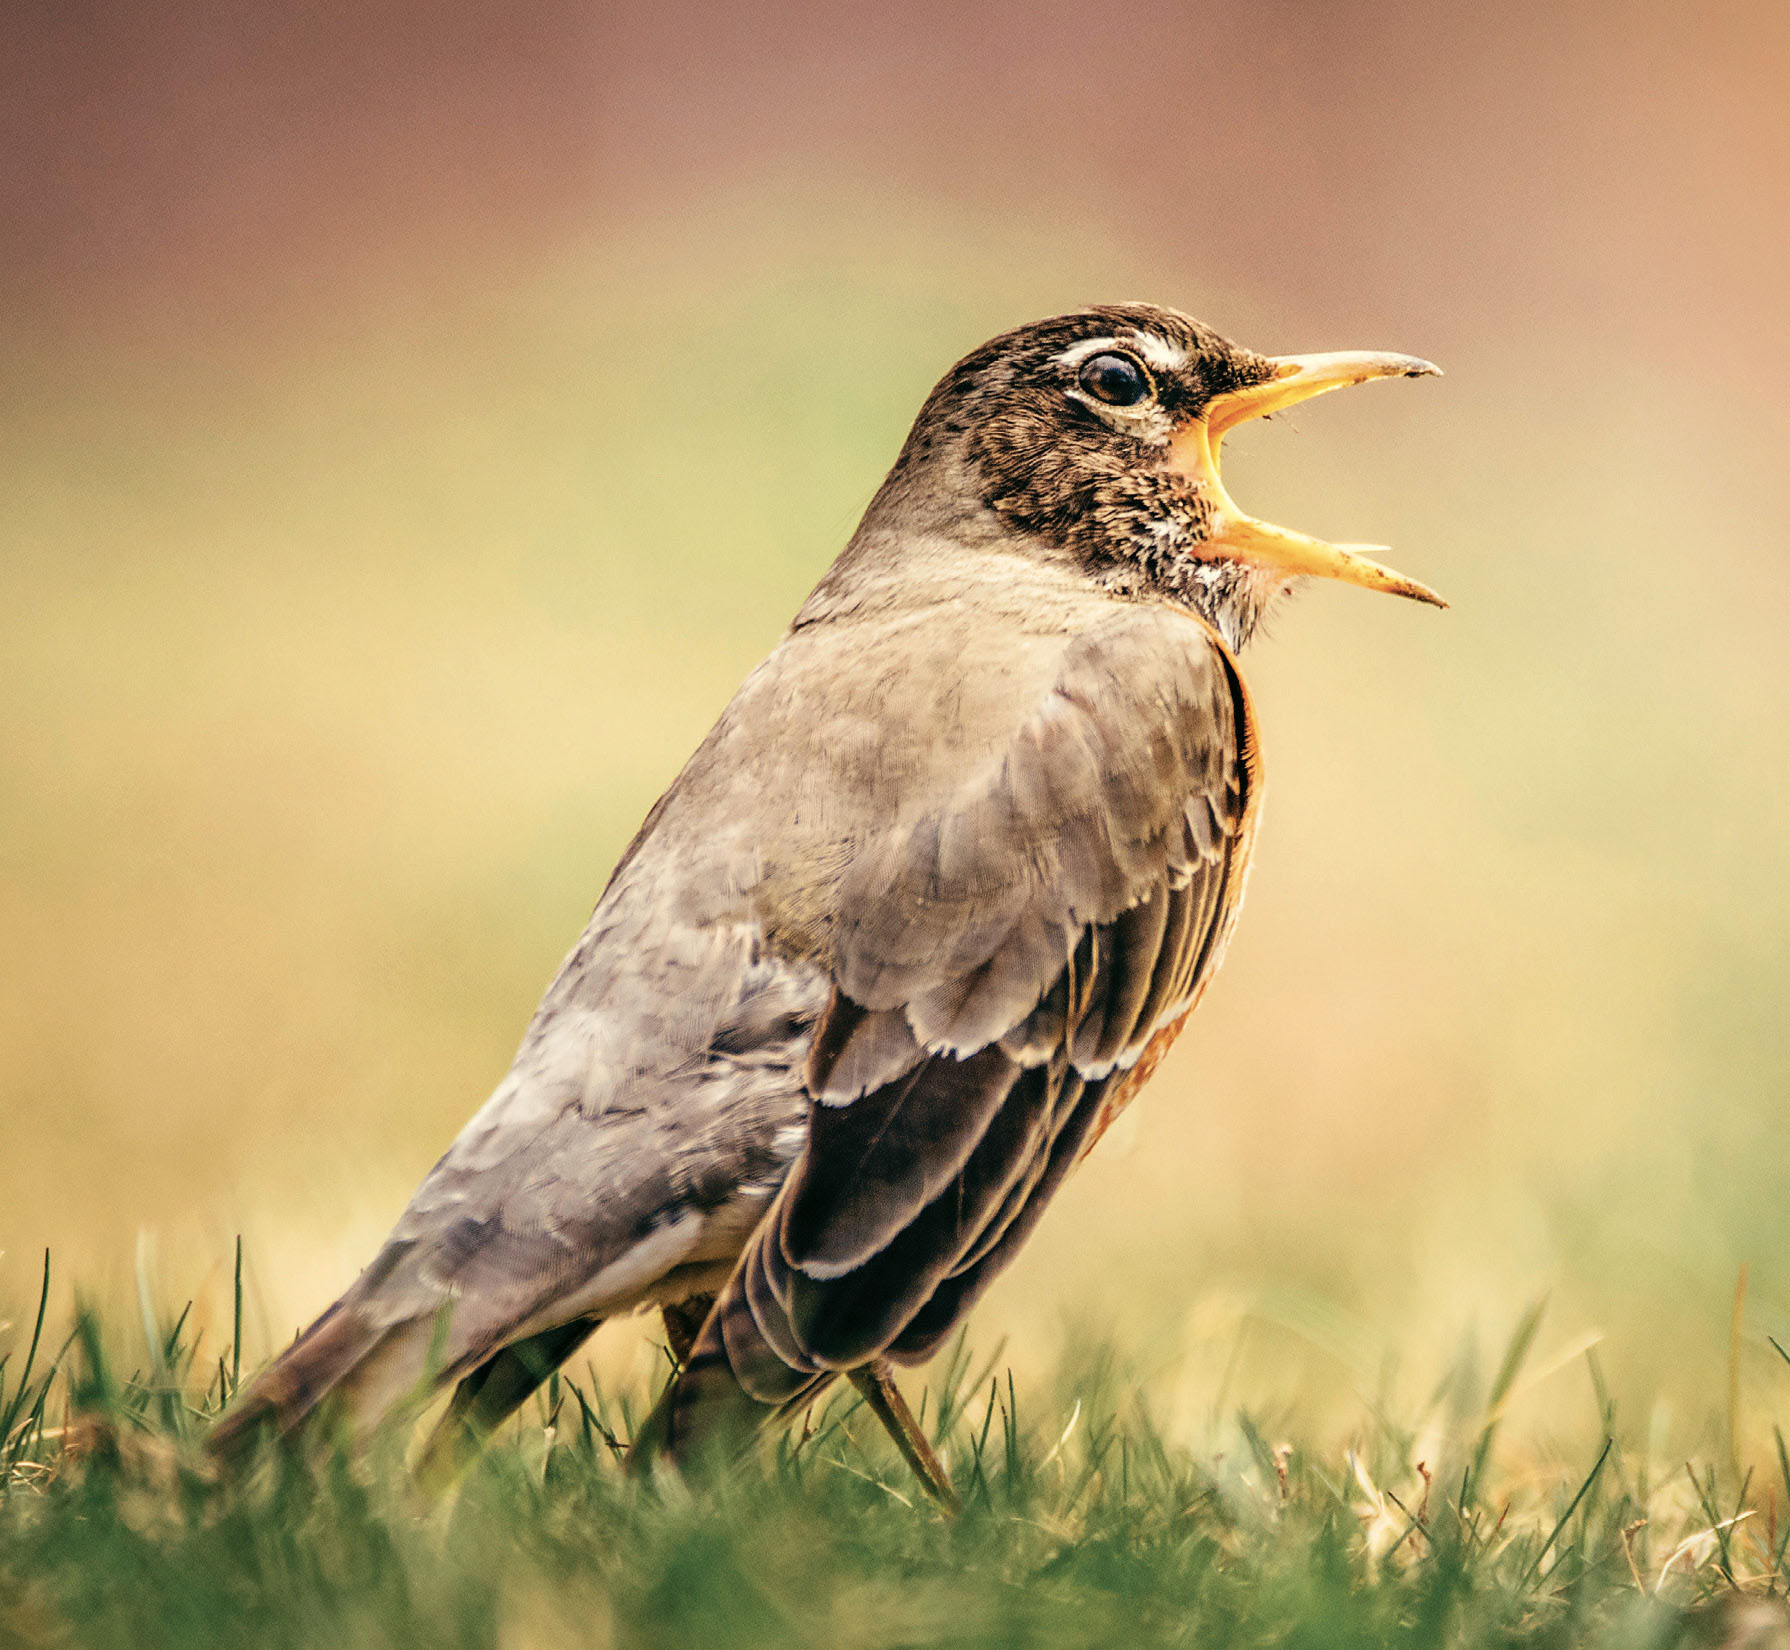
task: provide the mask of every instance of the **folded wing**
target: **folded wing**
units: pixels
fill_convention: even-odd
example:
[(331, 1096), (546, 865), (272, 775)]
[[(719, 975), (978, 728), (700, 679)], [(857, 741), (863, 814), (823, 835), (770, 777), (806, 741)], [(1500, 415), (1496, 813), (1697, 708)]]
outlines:
[(1004, 750), (949, 795), (913, 799), (886, 831), (857, 850), (840, 891), (829, 1003), (807, 1060), (808, 1142), (712, 1312), (667, 1414), (674, 1443), (701, 1435), (706, 1410), (745, 1395), (761, 1404), (782, 1404), (832, 1375), (883, 1357), (910, 1362), (928, 1356), (1017, 1249), (1074, 1163), (1151, 1067), (1215, 970), (1239, 905), (1258, 789), (1246, 695), (1224, 648), (1190, 617), (1140, 607), (1070, 643), (1056, 681)]

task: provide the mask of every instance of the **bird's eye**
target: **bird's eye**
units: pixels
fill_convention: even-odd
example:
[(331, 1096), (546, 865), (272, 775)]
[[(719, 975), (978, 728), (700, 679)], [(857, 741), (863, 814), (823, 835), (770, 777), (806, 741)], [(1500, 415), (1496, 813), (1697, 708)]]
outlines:
[(1143, 367), (1130, 356), (1117, 353), (1102, 353), (1092, 357), (1082, 365), (1078, 378), (1079, 385), (1087, 393), (1105, 404), (1123, 407), (1135, 406), (1150, 393), (1150, 381)]

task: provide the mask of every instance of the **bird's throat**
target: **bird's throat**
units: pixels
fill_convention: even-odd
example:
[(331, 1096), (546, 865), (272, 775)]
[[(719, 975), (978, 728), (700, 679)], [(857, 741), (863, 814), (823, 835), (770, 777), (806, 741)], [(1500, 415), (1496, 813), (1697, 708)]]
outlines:
[(1295, 582), (1266, 570), (1226, 560), (1209, 561), (1189, 558), (1172, 594), (1179, 604), (1190, 607), (1217, 632), (1228, 648), (1235, 652), (1245, 648), (1292, 592)]

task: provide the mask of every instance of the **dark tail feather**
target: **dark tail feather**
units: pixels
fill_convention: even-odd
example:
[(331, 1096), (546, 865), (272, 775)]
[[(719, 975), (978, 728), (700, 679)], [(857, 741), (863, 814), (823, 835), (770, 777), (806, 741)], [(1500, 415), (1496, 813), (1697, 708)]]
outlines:
[(478, 1454), (488, 1438), (599, 1326), (601, 1318), (589, 1317), (575, 1320), (504, 1348), (461, 1380), (447, 1410), (434, 1429), (417, 1466), (417, 1479), (426, 1490), (445, 1491)]

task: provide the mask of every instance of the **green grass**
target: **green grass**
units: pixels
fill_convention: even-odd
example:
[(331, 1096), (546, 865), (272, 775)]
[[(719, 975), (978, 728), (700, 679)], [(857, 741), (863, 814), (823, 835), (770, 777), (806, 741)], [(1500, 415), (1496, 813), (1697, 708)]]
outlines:
[(209, 1349), (147, 1300), (131, 1326), (79, 1308), (63, 1345), (50, 1332), (48, 1259), (43, 1289), (0, 1367), (0, 1646), (557, 1646), (1254, 1645), (1307, 1646), (1768, 1644), (1784, 1631), (1786, 1563), (1779, 1516), (1790, 1473), (1781, 1438), (1770, 1480), (1721, 1462), (1659, 1464), (1622, 1426), (1594, 1361), (1587, 1364), (1601, 1440), (1581, 1458), (1506, 1454), (1498, 1426), (1536, 1335), (1539, 1306), (1520, 1323), (1475, 1407), (1462, 1404), (1478, 1373), (1463, 1369), (1422, 1415), (1377, 1415), (1344, 1445), (1311, 1449), (1241, 1412), (1195, 1443), (1172, 1437), (1142, 1396), (1144, 1387), (1108, 1353), (1084, 1348), (1031, 1397), (997, 1358), (979, 1364), (961, 1343), (928, 1373), (922, 1413), (966, 1501), (954, 1519), (928, 1505), (853, 1394), (840, 1393), (731, 1471), (639, 1482), (620, 1469), (619, 1449), (652, 1392), (603, 1392), (578, 1370), (552, 1382), (446, 1503), (425, 1503), (410, 1481), (395, 1434), (357, 1457), (327, 1442), (268, 1456), (222, 1479), (199, 1450), (205, 1425), (242, 1379), (240, 1287), (230, 1344)]

